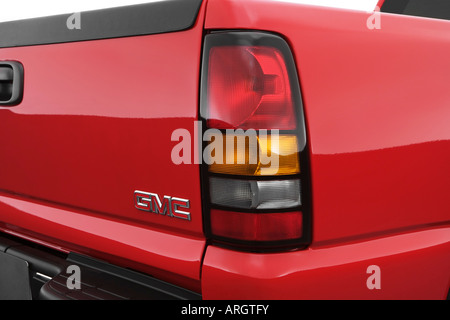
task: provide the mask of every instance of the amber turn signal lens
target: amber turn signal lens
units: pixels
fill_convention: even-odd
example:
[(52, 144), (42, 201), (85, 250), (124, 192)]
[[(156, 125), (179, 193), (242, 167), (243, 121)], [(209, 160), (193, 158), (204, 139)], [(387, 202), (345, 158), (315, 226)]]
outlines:
[(224, 174), (250, 176), (270, 176), (295, 175), (300, 173), (298, 140), (296, 136), (283, 134), (275, 136), (269, 135), (254, 137), (248, 137), (236, 135), (226, 135), (223, 141), (224, 146), (223, 163), (214, 163), (210, 165), (209, 172)]

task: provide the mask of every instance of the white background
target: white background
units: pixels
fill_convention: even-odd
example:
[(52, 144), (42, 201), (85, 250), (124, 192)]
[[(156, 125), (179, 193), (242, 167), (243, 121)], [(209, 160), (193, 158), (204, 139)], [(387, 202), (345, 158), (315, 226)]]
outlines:
[[(3, 0), (0, 12), (0, 22), (60, 14), (67, 14), (84, 11), (143, 3), (154, 2), (163, 0), (8, 0)], [(372, 11), (379, 0), (273, 0), (280, 1), (311, 4), (367, 11)]]

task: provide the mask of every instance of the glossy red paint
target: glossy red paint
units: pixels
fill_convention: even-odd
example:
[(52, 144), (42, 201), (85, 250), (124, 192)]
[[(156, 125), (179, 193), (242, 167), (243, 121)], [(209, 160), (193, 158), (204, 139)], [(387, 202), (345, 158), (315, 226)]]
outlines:
[[(450, 230), (449, 226), (432, 229), (420, 230), (398, 234), (383, 238), (376, 238), (366, 241), (355, 241), (326, 246), (314, 246), (305, 251), (271, 254), (242, 253), (211, 246), (207, 247), (202, 276), (202, 290), (204, 299), (369, 299), (446, 299), (450, 282), (449, 274), (450, 262), (448, 255), (450, 248), (448, 237)], [(367, 281), (372, 274), (368, 268), (374, 264), (380, 268), (380, 290), (370, 290), (367, 285)]]
[[(23, 63), (25, 70), (25, 95), (22, 104), (13, 108), (0, 108), (0, 138), (1, 154), (9, 156), (1, 158), (0, 189), (35, 198), (103, 213), (141, 222), (185, 231), (198, 236), (202, 234), (199, 170), (197, 166), (176, 166), (171, 159), (171, 152), (176, 143), (171, 141), (172, 132), (179, 128), (188, 129), (193, 137), (194, 122), (197, 118), (198, 100), (198, 77), (201, 43), (201, 27), (185, 32), (163, 35), (8, 49), (0, 50), (0, 60), (15, 58)], [(134, 208), (134, 193), (139, 190), (191, 200), (192, 219), (191, 223), (156, 215), (146, 214)], [(178, 58), (180, 47), (184, 50), (183, 59)], [(187, 180), (192, 188), (186, 188)]]
[[(183, 276), (198, 281), (200, 277), (200, 263), (204, 250), (204, 240), (202, 223), (199, 167), (195, 165), (175, 165), (171, 159), (171, 150), (178, 142), (171, 142), (172, 131), (180, 128), (187, 129), (194, 137), (194, 121), (198, 119), (199, 76), (205, 7), (203, 5), (195, 26), (187, 31), (135, 37), (1, 49), (0, 60), (17, 60), (23, 64), (25, 72), (24, 100), (20, 105), (8, 108), (0, 107), (0, 191), (0, 219), (5, 228), (52, 239), (52, 244), (68, 249), (79, 248), (85, 255), (95, 251), (116, 256)], [(189, 200), (190, 204), (191, 222), (136, 210), (134, 200), (135, 189)], [(31, 199), (37, 199), (40, 204), (35, 204)]]
[(104, 257), (111, 256), (107, 259), (113, 261), (119, 259), (132, 261), (134, 265), (139, 264), (162, 270), (166, 273), (172, 273), (198, 281), (201, 259), (205, 244), (205, 240), (200, 237), (189, 236), (174, 232), (163, 231), (136, 223), (117, 218), (91, 213), (85, 211), (65, 208), (60, 206), (0, 193), (0, 210), (2, 217), (0, 228), (4, 231), (13, 231), (15, 235), (22, 235), (40, 239), (61, 251), (100, 255)]
[[(285, 298), (356, 297), (367, 288), (358, 280), (351, 279), (355, 261), (360, 261), (361, 254), (368, 258), (360, 265), (381, 263), (393, 274), (384, 279), (387, 286), (396, 286), (386, 297), (410, 297), (408, 290), (425, 285), (431, 297), (444, 298), (443, 288), (449, 285), (450, 204), (448, 197), (450, 186), (450, 172), (446, 169), (450, 160), (450, 101), (447, 85), (450, 81), (450, 22), (381, 13), (381, 30), (367, 29), (368, 13), (269, 1), (209, 0), (205, 25), (206, 29), (242, 29), (265, 30), (280, 34), (289, 42), (296, 60), (303, 96), (310, 148), (313, 210), (313, 247), (327, 245), (329, 249), (266, 256), (236, 253), (209, 247), (203, 270), (203, 292), (205, 297), (218, 298), (216, 288), (221, 288), (220, 298), (227, 298), (222, 283), (228, 289), (239, 282), (240, 297)], [(428, 277), (437, 281), (408, 285), (408, 277), (402, 275), (406, 266), (399, 262), (405, 256), (393, 254), (389, 247), (405, 245), (403, 252), (412, 252), (410, 269), (419, 272), (426, 263)], [(419, 241), (409, 247), (401, 239), (413, 239), (419, 229), (435, 227), (422, 235), (439, 234), (438, 249), (423, 250)], [(341, 278), (330, 282), (320, 280), (323, 271), (329, 277)], [(383, 246), (373, 253), (360, 251), (372, 249), (373, 242)], [(403, 230), (411, 232), (404, 238), (391, 235)], [(309, 282), (305, 294), (300, 292), (307, 277)], [(333, 259), (333, 264), (323, 266), (323, 259)], [(352, 288), (352, 281), (359, 281), (360, 289)], [(309, 263), (308, 272), (303, 272), (305, 263)], [(385, 240), (372, 242), (374, 236)], [(351, 241), (356, 239), (361, 243), (355, 246)], [(349, 280), (349, 286), (344, 286), (344, 279)]]

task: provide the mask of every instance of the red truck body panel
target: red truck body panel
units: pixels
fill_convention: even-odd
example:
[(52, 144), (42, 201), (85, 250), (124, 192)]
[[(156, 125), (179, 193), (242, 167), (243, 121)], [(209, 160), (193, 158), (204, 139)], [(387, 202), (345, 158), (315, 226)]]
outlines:
[[(198, 281), (200, 277), (200, 265), (205, 243), (202, 224), (199, 165), (175, 165), (170, 158), (175, 143), (171, 141), (172, 131), (184, 127), (194, 136), (194, 122), (198, 117), (198, 95), (204, 12), (203, 6), (194, 28), (186, 31), (145, 36), (0, 49), (0, 60), (18, 60), (25, 66), (25, 95), (22, 103), (12, 108), (0, 108), (0, 144), (1, 152), (0, 177), (2, 228), (37, 238), (50, 238), (49, 244), (87, 254), (93, 250)], [(136, 189), (157, 194), (162, 198), (166, 195), (190, 200), (191, 222), (136, 210), (134, 195)]]
[[(447, 297), (449, 264), (448, 257), (450, 246), (448, 239), (449, 227), (402, 233), (380, 238), (362, 241), (349, 241), (327, 246), (316, 246), (304, 251), (274, 254), (242, 253), (216, 247), (208, 247), (202, 274), (203, 299), (250, 299), (299, 300), (330, 299), (335, 300), (354, 299), (358, 300), (382, 299), (434, 299), (442, 300)], [(368, 290), (367, 283), (371, 273), (367, 273), (368, 267), (375, 265), (381, 269), (381, 286), (379, 290)]]

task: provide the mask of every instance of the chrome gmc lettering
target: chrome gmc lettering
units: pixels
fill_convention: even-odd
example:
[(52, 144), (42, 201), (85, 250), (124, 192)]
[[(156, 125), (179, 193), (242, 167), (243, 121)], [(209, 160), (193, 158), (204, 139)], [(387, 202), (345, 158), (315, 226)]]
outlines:
[(158, 194), (145, 192), (141, 191), (134, 191), (135, 207), (139, 210), (158, 214), (179, 219), (191, 221), (191, 216), (190, 212), (184, 211), (179, 209), (190, 209), (190, 201), (185, 199), (167, 196), (164, 196), (162, 201)]

